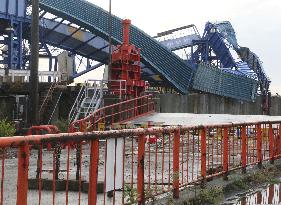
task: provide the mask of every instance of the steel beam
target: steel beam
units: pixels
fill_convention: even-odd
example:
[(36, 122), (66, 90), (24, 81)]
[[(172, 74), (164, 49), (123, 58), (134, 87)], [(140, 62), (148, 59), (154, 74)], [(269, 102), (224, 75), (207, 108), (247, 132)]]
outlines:
[(32, 0), (32, 15), (31, 36), (31, 40), (32, 38), (31, 45), (31, 57), (30, 78), (30, 91), (31, 89), (30, 98), (30, 124), (35, 125), (39, 123), (38, 107), (39, 107), (38, 103), (39, 99), (38, 92), (38, 73), (39, 53), (39, 1), (37, 0)]

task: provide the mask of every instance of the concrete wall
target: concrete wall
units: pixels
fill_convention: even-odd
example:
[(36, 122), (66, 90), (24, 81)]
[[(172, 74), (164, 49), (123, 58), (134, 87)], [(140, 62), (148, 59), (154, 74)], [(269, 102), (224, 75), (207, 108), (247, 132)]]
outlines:
[[(229, 98), (225, 98), (218, 96), (210, 94), (192, 94), (188, 95), (168, 94), (161, 94), (157, 102), (159, 111), (165, 113), (186, 113), (209, 114), (229, 114), (252, 115), (262, 115), (262, 101), (259, 96), (256, 101), (252, 103), (250, 102), (244, 102), (236, 100)], [(58, 110), (52, 120), (61, 119), (68, 119), (68, 114), (76, 98), (77, 92), (70, 91), (64, 93), (58, 107)], [(3, 96), (0, 95), (0, 118), (6, 118), (11, 119), (14, 107), (15, 100), (13, 97)], [(273, 96), (271, 100), (272, 104), (271, 109), (271, 115), (281, 116), (281, 97)]]
[[(262, 101), (261, 97), (258, 97), (255, 102), (245, 102), (210, 94), (199, 94), (194, 94), (187, 95), (169, 94), (163, 94), (159, 95), (160, 100), (159, 104), (160, 112), (167, 113), (186, 113), (209, 114), (228, 114), (251, 115), (262, 115)], [(281, 115), (281, 97), (274, 96), (272, 99), (271, 115)]]

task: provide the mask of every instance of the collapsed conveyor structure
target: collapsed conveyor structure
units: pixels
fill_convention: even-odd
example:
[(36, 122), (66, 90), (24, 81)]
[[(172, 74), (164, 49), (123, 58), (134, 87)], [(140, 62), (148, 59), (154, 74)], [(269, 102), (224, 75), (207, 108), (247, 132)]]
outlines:
[[(161, 41), (150, 36), (133, 25), (130, 32), (131, 42), (141, 49), (142, 79), (147, 80), (151, 86), (160, 87), (169, 87), (182, 94), (186, 94), (191, 90), (197, 92), (206, 92), (247, 101), (254, 101), (256, 97), (258, 88), (261, 94), (266, 96), (269, 90), (269, 81), (262, 68), (262, 64), (258, 57), (249, 50), (238, 46), (234, 31), (229, 22), (213, 23), (208, 22), (203, 35), (201, 37), (197, 29), (191, 34), (178, 38)], [(58, 1), (54, 0), (40, 0), (40, 48), (45, 49), (50, 58), (54, 57), (50, 48), (58, 48), (94, 61), (95, 63), (86, 66), (85, 70), (81, 72), (74, 72), (73, 77), (79, 76), (104, 64), (108, 64), (109, 40), (109, 16), (108, 12), (91, 3), (81, 0)], [(5, 36), (1, 44), (7, 45), (8, 54), (0, 60), (0, 64), (4, 64), (6, 72), (10, 69), (28, 69), (28, 63), (29, 57), (22, 41), (30, 41), (30, 25), (31, 19), (29, 14), (30, 6), (26, 0), (0, 0), (1, 35)], [(112, 15), (112, 40), (114, 47), (122, 42), (122, 19)], [(187, 47), (193, 48), (185, 60), (177, 55), (176, 51)], [(234, 49), (240, 56), (240, 62), (236, 61), (230, 49)], [(178, 29), (161, 33), (161, 37), (169, 35), (178, 30)], [(181, 28), (188, 29), (197, 27), (193, 25)], [(8, 29), (15, 27), (12, 31)]]
[(197, 90), (247, 101), (254, 101), (257, 95), (262, 95), (266, 99), (268, 98), (270, 81), (263, 68), (262, 63), (256, 54), (255, 54), (246, 47), (239, 47), (235, 32), (230, 22), (225, 21), (215, 23), (207, 22), (202, 37), (199, 33), (195, 25), (186, 26), (159, 33), (155, 38), (164, 45), (174, 52), (184, 51), (184, 55), (183, 59), (188, 63), (195, 67), (195, 73), (193, 78), (192, 89)]

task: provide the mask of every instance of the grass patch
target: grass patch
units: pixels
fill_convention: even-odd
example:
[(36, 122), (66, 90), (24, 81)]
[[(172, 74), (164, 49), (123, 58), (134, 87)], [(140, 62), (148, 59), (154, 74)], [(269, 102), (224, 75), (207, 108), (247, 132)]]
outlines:
[(219, 186), (217, 186), (210, 188), (200, 189), (198, 195), (196, 195), (194, 199), (192, 199), (184, 204), (188, 205), (199, 205), (212, 204), (216, 205), (221, 203), (221, 202), (224, 198), (223, 192), (223, 188)]

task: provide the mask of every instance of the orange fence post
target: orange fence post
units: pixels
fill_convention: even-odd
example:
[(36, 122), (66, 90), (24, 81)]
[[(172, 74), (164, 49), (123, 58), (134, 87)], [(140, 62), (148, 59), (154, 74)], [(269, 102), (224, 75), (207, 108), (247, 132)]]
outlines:
[(139, 205), (145, 204), (144, 186), (144, 167), (145, 149), (145, 137), (144, 135), (140, 135), (138, 138), (138, 160), (137, 177), (137, 182), (138, 204)]
[(279, 124), (278, 137), (278, 141), (276, 147), (277, 145), (278, 151), (278, 158), (280, 158), (281, 156), (281, 124)]
[(28, 184), (28, 178), (29, 160), (29, 146), (27, 145), (23, 145), (18, 148), (18, 170), (17, 189), (17, 205), (27, 205)]
[(228, 132), (228, 128), (224, 128), (223, 143), (223, 166), (224, 178), (226, 181), (228, 174), (228, 170), (229, 166), (228, 161), (229, 157), (228, 153), (229, 155), (229, 142), (228, 144), (229, 139)]
[(261, 124), (257, 124), (256, 126), (257, 130), (257, 151), (258, 167), (261, 168), (262, 168), (262, 138), (261, 134), (262, 134), (261, 128)]
[(269, 124), (269, 145), (270, 159), (270, 163), (273, 164), (274, 162), (274, 138), (273, 133), (272, 124)]
[(206, 129), (204, 126), (201, 130), (201, 175), (203, 179), (203, 182), (205, 182), (206, 176), (207, 175), (206, 168)]
[(174, 139), (173, 156), (173, 197), (175, 198), (179, 198), (179, 158), (180, 140), (180, 131), (178, 128), (174, 133)]
[(96, 205), (97, 199), (97, 188), (98, 174), (98, 170), (99, 152), (99, 143), (98, 139), (94, 139), (96, 140), (91, 141), (91, 149), (90, 158), (89, 177), (89, 181), (88, 200), (88, 204), (91, 205)]
[(247, 159), (247, 141), (246, 130), (246, 126), (244, 125), (243, 124), (241, 133), (242, 141), (242, 145), (241, 156), (242, 160), (241, 158), (242, 162), (242, 173), (246, 173)]

